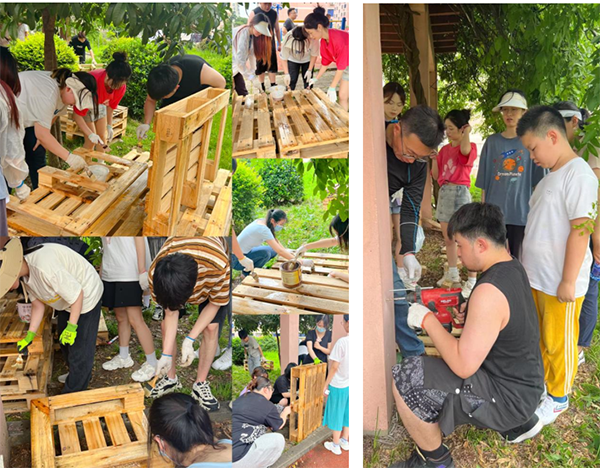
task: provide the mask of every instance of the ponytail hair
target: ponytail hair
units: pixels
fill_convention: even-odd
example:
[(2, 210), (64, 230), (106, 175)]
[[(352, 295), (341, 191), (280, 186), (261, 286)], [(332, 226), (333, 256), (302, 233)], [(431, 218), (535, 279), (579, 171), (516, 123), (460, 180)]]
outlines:
[(112, 54), (113, 61), (106, 67), (106, 71), (108, 78), (119, 84), (126, 83), (130, 78), (132, 74), (132, 70), (130, 65), (127, 60), (128, 60), (127, 53), (125, 52), (116, 52)]
[(263, 376), (259, 376), (254, 378), (247, 388), (248, 392), (257, 391), (259, 391), (265, 388), (272, 388), (272, 385), (268, 378), (262, 377)]
[(265, 219), (267, 227), (270, 229), (274, 237), (276, 238), (275, 230), (273, 225), (270, 223), (272, 219), (276, 223), (282, 220), (287, 220), (287, 215), (283, 210), (279, 209), (270, 209), (267, 213), (266, 219)]
[(444, 121), (449, 120), (459, 129), (469, 124), (470, 117), (472, 112), (468, 109), (456, 110), (457, 109), (449, 111), (445, 117), (444, 116)]
[(346, 221), (342, 221), (338, 213), (333, 219), (330, 224), (329, 229), (330, 234), (336, 237), (338, 241), (339, 245), (341, 249), (347, 252), (349, 249), (349, 217)]
[(292, 30), (291, 35), (293, 39), (291, 45), (291, 49), (292, 53), (299, 56), (303, 56), (305, 53), (307, 42), (309, 39), (304, 29), (304, 28), (297, 27)]
[(250, 22), (250, 26), (254, 26), (262, 22), (266, 22), (271, 33), (271, 37), (266, 36), (261, 34), (261, 35), (257, 37), (250, 33), (250, 39), (253, 44), (253, 48), (255, 57), (269, 68), (271, 67), (272, 42), (275, 33), (267, 16), (263, 13), (257, 13)]
[(16, 97), (21, 93), (21, 86), (18, 71), (17, 63), (8, 48), (0, 47), (0, 86), (2, 94), (4, 95), (8, 104), (10, 115), (10, 119), (13, 125), (18, 129), (19, 127), (19, 111), (16, 102)]
[[(579, 108), (574, 102), (570, 101), (562, 101), (557, 103), (552, 106), (555, 109), (559, 111), (569, 111), (580, 112), (582, 117), (579, 121), (578, 125), (580, 130), (584, 130), (588, 123), (587, 121), (591, 115), (587, 109), (583, 108)], [(568, 117), (563, 117), (566, 122), (572, 122), (573, 115)]]
[(84, 98), (86, 93), (91, 93), (93, 102), (93, 112), (96, 116), (98, 113), (98, 104), (97, 83), (95, 78), (91, 74), (82, 71), (74, 72), (67, 68), (58, 68), (53, 71), (51, 76), (56, 80), (61, 90), (67, 86), (66, 81), (68, 78), (75, 77), (82, 82), (86, 89), (81, 90), (79, 97), (81, 101)]
[(329, 26), (330, 22), (325, 13), (325, 9), (319, 6), (312, 10), (314, 11), (305, 17), (304, 22), (304, 29), (316, 30), (320, 24), (326, 30)]

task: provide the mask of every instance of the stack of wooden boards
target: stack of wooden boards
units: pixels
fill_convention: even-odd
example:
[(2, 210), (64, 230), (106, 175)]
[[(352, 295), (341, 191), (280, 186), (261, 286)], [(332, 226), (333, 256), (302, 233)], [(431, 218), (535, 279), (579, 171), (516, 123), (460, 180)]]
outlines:
[[(156, 138), (152, 144), (151, 157), (153, 164), (150, 170), (148, 182), (149, 192), (146, 203), (146, 217), (144, 223), (144, 236), (189, 235), (229, 235), (231, 220), (231, 171), (219, 169), (219, 165), (230, 94), (229, 90), (213, 88), (208, 88), (159, 110), (155, 115), (155, 128)], [(208, 154), (213, 120), (219, 112), (221, 114), (219, 131), (214, 159), (209, 159)]]
[(233, 158), (347, 158), (349, 149), (349, 114), (339, 105), (330, 101), (324, 92), (318, 89), (289, 91), (285, 93), (283, 100), (278, 101), (263, 93), (253, 96), (237, 96), (234, 103), (233, 116)]
[[(113, 140), (125, 134), (127, 126), (128, 108), (123, 106), (118, 106), (113, 112), (113, 121), (112, 125), (113, 131)], [(60, 117), (61, 127), (61, 131), (65, 133), (68, 139), (73, 139), (74, 136), (84, 137), (83, 133), (73, 118), (73, 110), (72, 106), (68, 106), (67, 114)], [(108, 111), (110, 108), (106, 107)]]
[[(440, 357), (440, 353), (434, 345), (432, 340), (427, 334), (422, 334), (417, 337), (424, 343), (426, 355), (431, 356)], [(452, 335), (458, 338), (462, 335), (462, 329), (452, 328)]]
[(104, 468), (173, 468), (172, 464), (158, 454), (156, 443), (152, 444), (151, 456), (148, 455), (148, 424), (144, 409), (144, 393), (140, 384), (130, 384), (38, 399), (32, 401), (31, 418), (31, 430), (32, 464), (33, 468), (81, 468), (85, 467)]
[(28, 348), (28, 355), (22, 359), (22, 364), (18, 364), (19, 358), (16, 343), (26, 336), (29, 325), (20, 320), (17, 310), (17, 296), (11, 293), (0, 300), (0, 393), (5, 413), (14, 413), (28, 411), (32, 400), (46, 396), (47, 385), (52, 372), (52, 341), (50, 321), (51, 311), (49, 307), (40, 326), (36, 337)]
[[(349, 256), (344, 254), (317, 253), (315, 252), (306, 252), (302, 257), (302, 259), (308, 259), (313, 261), (315, 266), (313, 271), (311, 268), (303, 266), (302, 269), (303, 274), (306, 273), (311, 273), (319, 275), (326, 276), (333, 272), (344, 273), (348, 274), (349, 260)], [(275, 269), (281, 269), (281, 265), (288, 260), (278, 256), (276, 263), (271, 267)]]
[(303, 365), (292, 368), (291, 373), (290, 389), (291, 395), (291, 403), (290, 424), (289, 433), (290, 441), (298, 443), (305, 439), (311, 433), (322, 425), (324, 398), (323, 389), (325, 385), (327, 367), (327, 363), (321, 363), (316, 365), (312, 364), (308, 365)]
[(254, 272), (258, 274), (259, 281), (254, 280), (252, 276), (248, 276), (233, 290), (233, 313), (249, 315), (278, 314), (349, 314), (349, 284), (341, 280), (320, 275), (302, 273), (302, 284), (296, 288), (291, 289), (283, 285), (280, 271), (271, 269), (255, 269)]
[(143, 200), (147, 190), (147, 174), (149, 153), (133, 150), (122, 158), (84, 149), (80, 149), (73, 151), (85, 159), (88, 164), (102, 164), (110, 170), (106, 183), (91, 179), (81, 172), (67, 171), (47, 166), (39, 170), (39, 187), (22, 203), (13, 195), (7, 205), (9, 226), (14, 233), (35, 236), (136, 236), (141, 234), (144, 214), (143, 207)]

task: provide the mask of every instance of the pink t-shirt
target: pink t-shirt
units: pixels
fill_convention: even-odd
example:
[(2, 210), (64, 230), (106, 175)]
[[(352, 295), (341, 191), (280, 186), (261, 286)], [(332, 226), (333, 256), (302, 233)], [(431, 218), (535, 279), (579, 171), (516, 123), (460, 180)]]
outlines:
[(439, 152), (437, 157), (438, 171), (438, 183), (440, 187), (448, 183), (463, 185), (470, 187), (471, 182), (470, 175), (474, 162), (477, 157), (477, 148), (475, 144), (471, 142), (471, 150), (468, 156), (464, 156), (460, 150), (460, 145), (454, 147), (450, 144), (445, 145)]
[[(126, 86), (125, 84), (120, 88), (110, 93), (107, 92), (105, 84), (106, 70), (104, 69), (98, 69), (88, 72), (95, 78), (97, 82), (98, 104), (101, 105), (107, 105), (112, 109), (116, 109), (123, 97), (126, 91)], [(87, 115), (89, 109), (80, 110), (74, 107), (74, 111), (79, 115), (83, 116)]]
[(321, 63), (326, 66), (333, 62), (336, 63), (338, 70), (345, 70), (349, 65), (349, 35), (347, 32), (335, 29), (329, 29), (329, 42), (323, 39), (320, 40)]

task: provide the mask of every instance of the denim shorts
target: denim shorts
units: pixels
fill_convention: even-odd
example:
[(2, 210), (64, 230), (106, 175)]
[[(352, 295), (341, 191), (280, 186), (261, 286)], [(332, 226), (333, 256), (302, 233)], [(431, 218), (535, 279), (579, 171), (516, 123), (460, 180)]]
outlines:
[(453, 214), (464, 205), (471, 202), (471, 195), (468, 187), (463, 185), (458, 185), (446, 184), (440, 188), (438, 197), (439, 199), (436, 208), (436, 214), (438, 222), (448, 223)]
[(93, 109), (89, 110), (85, 117), (84, 115), (84, 120), (87, 122), (95, 122), (107, 116), (107, 106), (105, 105), (99, 104), (98, 107), (98, 113), (99, 114), (95, 115)]

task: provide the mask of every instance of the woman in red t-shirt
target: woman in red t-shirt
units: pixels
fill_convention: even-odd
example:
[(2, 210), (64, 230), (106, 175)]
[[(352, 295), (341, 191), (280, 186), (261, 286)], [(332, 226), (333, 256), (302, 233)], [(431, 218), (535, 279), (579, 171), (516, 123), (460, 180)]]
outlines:
[[(338, 98), (336, 88), (339, 82), (339, 102), (342, 107), (347, 110), (349, 109), (349, 34), (344, 31), (333, 29), (329, 29), (329, 19), (326, 17), (324, 8), (318, 7), (304, 19), (304, 28), (310, 39), (320, 40), (320, 47), (321, 61), (322, 65), (316, 78), (312, 78), (309, 84), (313, 85), (320, 79), (327, 69), (329, 65), (334, 61), (337, 66), (337, 71), (327, 93), (329, 99), (333, 102), (337, 102)], [(310, 78), (312, 75), (312, 69), (306, 73), (305, 78)]]
[[(438, 164), (432, 164), (432, 177), (438, 180), (440, 188), (436, 205), (436, 216), (441, 225), (446, 246), (448, 262), (448, 269), (442, 279), (438, 281), (438, 286), (447, 287), (461, 287), (461, 281), (457, 266), (457, 248), (455, 242), (448, 237), (448, 224), (452, 215), (462, 206), (471, 202), (471, 197), (469, 189), (471, 183), (470, 176), (474, 161), (477, 157), (477, 149), (475, 144), (470, 142), (471, 127), (469, 123), (470, 115), (470, 110), (452, 110), (446, 115), (444, 122), (449, 143), (443, 147), (435, 158)], [(476, 282), (476, 272), (469, 272), (469, 277), (463, 288), (463, 296), (467, 299)]]
[(80, 110), (74, 107), (73, 118), (80, 128), (84, 129), (86, 124), (93, 132), (85, 135), (84, 148), (93, 149), (104, 152), (106, 145), (113, 140), (113, 112), (118, 106), (126, 91), (126, 84), (131, 77), (132, 71), (125, 52), (114, 52), (113, 61), (104, 69), (98, 69), (88, 72), (96, 79), (98, 98), (98, 113), (88, 112), (88, 109)]

